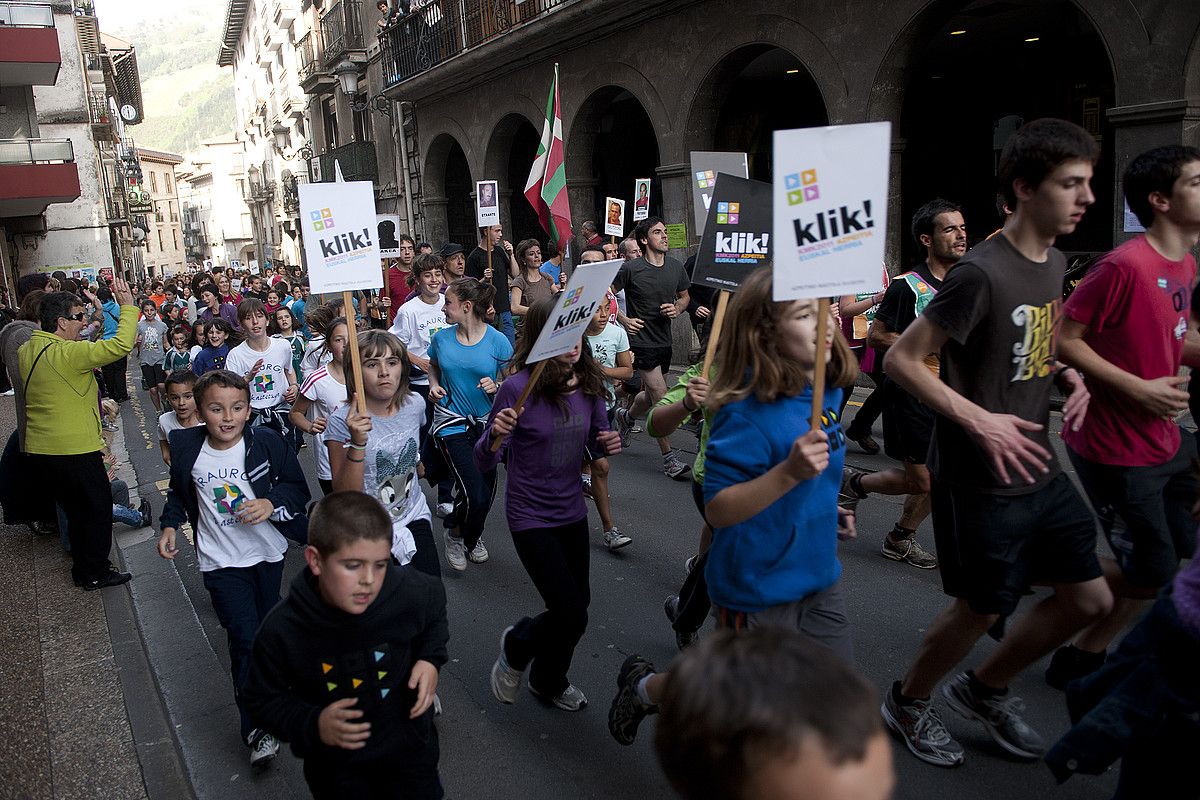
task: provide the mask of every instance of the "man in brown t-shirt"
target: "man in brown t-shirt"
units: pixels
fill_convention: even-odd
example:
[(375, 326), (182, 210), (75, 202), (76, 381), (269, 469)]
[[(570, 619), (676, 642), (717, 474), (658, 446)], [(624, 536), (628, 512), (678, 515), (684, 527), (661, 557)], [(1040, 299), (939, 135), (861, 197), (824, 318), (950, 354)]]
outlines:
[[(1110, 609), (1113, 601), (1095, 554), (1096, 527), (1090, 511), (1059, 466), (1048, 439), (1050, 384), (1056, 378), (1067, 395), (1063, 425), (1079, 425), (1086, 410), (1087, 392), (1077, 371), (1059, 368), (1055, 350), (1065, 259), (1052, 245), (1057, 236), (1072, 232), (1094, 199), (1089, 184), (1098, 154), (1094, 140), (1076, 124), (1045, 118), (1025, 125), (1005, 146), (1000, 163), (1001, 186), (1014, 212), (1000, 235), (975, 247), (955, 266), (935, 298), (892, 347), (885, 366), (887, 374), (937, 413), (930, 459), (934, 531), (945, 591), (954, 599), (930, 626), (908, 673), (887, 691), (882, 711), (885, 720), (919, 759), (944, 767), (962, 763), (963, 749), (949, 734), (929, 700), (933, 689), (973, 648), (978, 639), (1000, 619), (1013, 613), (1026, 588), (1033, 583), (1053, 585), (1054, 593), (1036, 604), (977, 668), (956, 675), (941, 687), (948, 705), (965, 718), (981, 721), (1004, 750), (1020, 758), (1037, 759), (1045, 749), (1042, 739), (1021, 717), (1007, 687), (1012, 678)], [(941, 351), (940, 381), (923, 364), (926, 353)]]

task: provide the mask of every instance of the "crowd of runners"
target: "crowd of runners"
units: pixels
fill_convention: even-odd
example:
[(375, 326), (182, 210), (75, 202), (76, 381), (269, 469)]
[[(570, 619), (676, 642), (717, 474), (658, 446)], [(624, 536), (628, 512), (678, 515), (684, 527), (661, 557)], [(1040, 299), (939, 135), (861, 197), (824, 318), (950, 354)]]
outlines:
[[(19, 422), (0, 463), (5, 520), (60, 534), (85, 591), (128, 582), (109, 562), (113, 522), (151, 525), (155, 509), (115, 480), (108, 435), (127, 396), (127, 358), (136, 358), (170, 477), (157, 551), (169, 560), (192, 541), (215, 614), (228, 635), (232, 683), (251, 764), (264, 767), (288, 741), (315, 797), (440, 798), (437, 676), (449, 657), (443, 567), (462, 573), (490, 559), (483, 533), (494, 506), (501, 505), (517, 554), (540, 598), (502, 632), (488, 682), (499, 703), (517, 703), (522, 683), (549, 707), (577, 713), (590, 702), (569, 675), (590, 607), (588, 500), (594, 503), (609, 550), (637, 544), (616, 522), (639, 512), (610, 498), (609, 478), (635, 430), (658, 442), (664, 478), (689, 482), (697, 514), (675, 533), (696, 540), (684, 583), (664, 601), (664, 629), (682, 653), (665, 671), (634, 654), (622, 663), (607, 713), (612, 737), (633, 746), (643, 719), (657, 714), (654, 742), (662, 768), (682, 798), (798, 797), (889, 797), (894, 785), (888, 731), (922, 762), (952, 768), (968, 756), (941, 720), (942, 707), (979, 723), (1012, 758), (1045, 761), (1059, 780), (1121, 764), (1119, 798), (1173, 784), (1200, 732), (1200, 567), (1194, 561), (1197, 451), (1193, 433), (1178, 422), (1191, 403), (1188, 372), (1200, 363), (1194, 252), (1200, 235), (1200, 151), (1178, 145), (1149, 150), (1126, 166), (1120, 190), (1146, 231), (1108, 252), (1064, 298), (1065, 258), (1053, 243), (1074, 230), (1090, 207), (1097, 142), (1074, 124), (1046, 118), (1020, 128), (999, 157), (1001, 228), (977, 238), (958, 204), (933, 197), (913, 214), (910, 231), (924, 258), (867, 294), (832, 298), (830, 334), (818, 342), (819, 300), (773, 301), (770, 265), (751, 273), (729, 303), (709, 372), (698, 363), (672, 375), (676, 317), (687, 316), (704, 345), (715, 299), (691, 285), (691, 266), (669, 256), (665, 223), (652, 215), (622, 241), (602, 239), (587, 222), (578, 263), (623, 259), (608, 296), (574, 350), (550, 360), (532, 386), (529, 355), (571, 272), (554, 242), (506, 242), (501, 226), (482, 229), (476, 247), (419, 244), (403, 233), (383, 291), (312, 297), (301, 271), (200, 271), (134, 288), (119, 278), (96, 286), (59, 274), (21, 277), (0, 347)], [(875, 495), (905, 496), (900, 517), (877, 541), (881, 555), (907, 567), (938, 571), (948, 600), (891, 684), (872, 689), (855, 670), (854, 623), (840, 578), (839, 541), (861, 535), (854, 512)], [(1035, 731), (1008, 687), (1021, 672), (1052, 653), (1045, 681), (1064, 692), (1074, 725), (1069, 731)], [(882, 416), (882, 450), (897, 466), (869, 473), (845, 465), (847, 448), (879, 453), (875, 422)], [(1060, 464), (1051, 441), (1051, 404), (1060, 400), (1065, 447), (1082, 493)], [(284, 553), (302, 546), (306, 563), (281, 600)], [(311, 447), (322, 497), (312, 497), (297, 453)], [(843, 418), (855, 383), (873, 388), (849, 424)], [(686, 465), (671, 442), (698, 436), (698, 456)], [(825, 395), (813, 397), (813, 372), (824, 362)], [(983, 636), (999, 640), (985, 658), (971, 656)], [(932, 537), (918, 542), (918, 528), (931, 516)]]

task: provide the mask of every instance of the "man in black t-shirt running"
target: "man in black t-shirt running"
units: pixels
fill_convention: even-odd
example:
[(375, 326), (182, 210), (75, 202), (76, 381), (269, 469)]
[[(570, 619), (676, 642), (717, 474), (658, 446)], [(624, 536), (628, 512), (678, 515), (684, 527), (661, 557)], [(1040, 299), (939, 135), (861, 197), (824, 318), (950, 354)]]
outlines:
[[(882, 384), (885, 450), (888, 455), (902, 463), (903, 467), (867, 473), (845, 467), (840, 502), (851, 509), (870, 492), (891, 495), (907, 494), (901, 517), (884, 541), (881, 552), (883, 556), (923, 569), (937, 567), (937, 558), (922, 548), (916, 539), (917, 529), (929, 514), (929, 473), (925, 464), (932, 436), (934, 412), (892, 380), (886, 378)], [(967, 251), (966, 226), (959, 206), (940, 198), (921, 206), (912, 219), (913, 238), (926, 250), (927, 259), (912, 271), (896, 277), (888, 287), (868, 334), (868, 344), (882, 354), (888, 350), (934, 298), (948, 272)], [(935, 352), (927, 355), (923, 361), (935, 376), (939, 370), (939, 355)]]
[[(1056, 237), (1073, 232), (1094, 199), (1089, 185), (1098, 152), (1094, 139), (1077, 124), (1045, 118), (1025, 125), (1004, 145), (999, 170), (1002, 188), (1014, 212), (1001, 234), (976, 246), (956, 265), (933, 300), (891, 348), (885, 365), (886, 373), (937, 413), (929, 459), (933, 522), (944, 590), (954, 600), (930, 625), (908, 674), (887, 689), (881, 715), (914, 755), (929, 763), (949, 767), (963, 762), (963, 750), (946, 729), (931, 702), (932, 691), (1000, 618), (1010, 616), (1031, 583), (1054, 587), (1012, 626), (997, 648), (974, 669), (958, 673), (941, 687), (947, 704), (965, 718), (982, 722), (995, 742), (1017, 758), (1036, 759), (1045, 751), (1043, 740), (1024, 720), (1008, 685), (1019, 673), (1113, 608), (1095, 551), (1097, 531), (1092, 513), (1058, 463), (1049, 439), (1050, 393), (1055, 380), (1067, 396), (1063, 411), (1063, 427), (1081, 423), (1089, 397), (1079, 373), (1058, 363), (1056, 349), (1065, 258), (1053, 245)], [(940, 381), (922, 362), (930, 352), (941, 352)]]
[[(644, 255), (623, 263), (611, 286), (613, 294), (625, 289), (628, 318), (625, 322), (634, 358), (634, 368), (640, 372), (642, 388), (628, 409), (618, 409), (616, 419), (622, 441), (626, 442), (633, 423), (659, 401), (667, 390), (665, 376), (671, 366), (672, 352), (672, 320), (684, 312), (689, 304), (689, 280), (682, 264), (667, 256), (668, 242), (665, 226), (661, 218), (651, 217), (638, 224), (633, 233)], [(673, 451), (669, 438), (657, 439), (663, 458), (663, 472), (672, 479), (688, 480), (690, 469)]]

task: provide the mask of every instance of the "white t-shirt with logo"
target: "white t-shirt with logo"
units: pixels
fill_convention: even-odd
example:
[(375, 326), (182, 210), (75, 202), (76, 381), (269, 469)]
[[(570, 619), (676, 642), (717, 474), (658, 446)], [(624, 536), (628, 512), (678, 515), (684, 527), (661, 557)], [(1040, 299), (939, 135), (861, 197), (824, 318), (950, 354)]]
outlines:
[[(308, 419), (324, 418), (328, 420), (336, 410), (346, 404), (347, 396), (347, 386), (328, 373), (327, 368), (323, 366), (307, 375), (300, 389), (300, 394), (313, 402)], [(314, 437), (316, 441), (314, 448), (319, 479), (332, 480), (328, 450), (320, 434)]]
[(292, 350), (288, 340), (269, 338), (266, 350), (260, 352), (252, 349), (247, 341), (231, 349), (226, 360), (226, 368), (244, 377), (261, 358), (263, 365), (249, 382), (250, 386), (251, 406), (257, 409), (273, 408), (281, 404), (288, 385), (286, 373), (292, 366)]
[[(444, 310), (445, 296), (439, 294), (436, 303), (428, 304), (419, 296), (403, 304), (397, 313), (390, 331), (402, 341), (411, 353), (421, 358), (427, 358), (431, 340), (436, 333), (447, 326)], [(414, 375), (411, 382), (415, 385), (428, 385), (428, 375)]]
[[(169, 441), (169, 433), (176, 430), (184, 429), (185, 426), (181, 425), (174, 410), (170, 410), (160, 415), (158, 423), (159, 437), (160, 441)], [(197, 415), (195, 419), (195, 423), (192, 427), (203, 424)]]
[(245, 440), (241, 439), (228, 450), (215, 450), (206, 439), (190, 473), (196, 488), (199, 510), (199, 522), (196, 534), (199, 568), (203, 572), (230, 567), (248, 567), (261, 562), (275, 562), (282, 559), (287, 548), (287, 541), (269, 521), (247, 526), (239, 522), (234, 513), (246, 502), (257, 499), (245, 471)]

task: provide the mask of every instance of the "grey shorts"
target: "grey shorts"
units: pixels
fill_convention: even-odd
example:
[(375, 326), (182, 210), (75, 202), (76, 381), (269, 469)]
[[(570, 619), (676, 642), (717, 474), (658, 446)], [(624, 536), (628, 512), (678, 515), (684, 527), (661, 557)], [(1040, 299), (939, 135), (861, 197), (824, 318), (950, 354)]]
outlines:
[(735, 612), (725, 608), (713, 607), (719, 627), (738, 630), (762, 627), (779, 627), (798, 632), (806, 637), (830, 650), (849, 665), (854, 666), (853, 641), (840, 582), (836, 582), (829, 587), (797, 600), (755, 612)]

